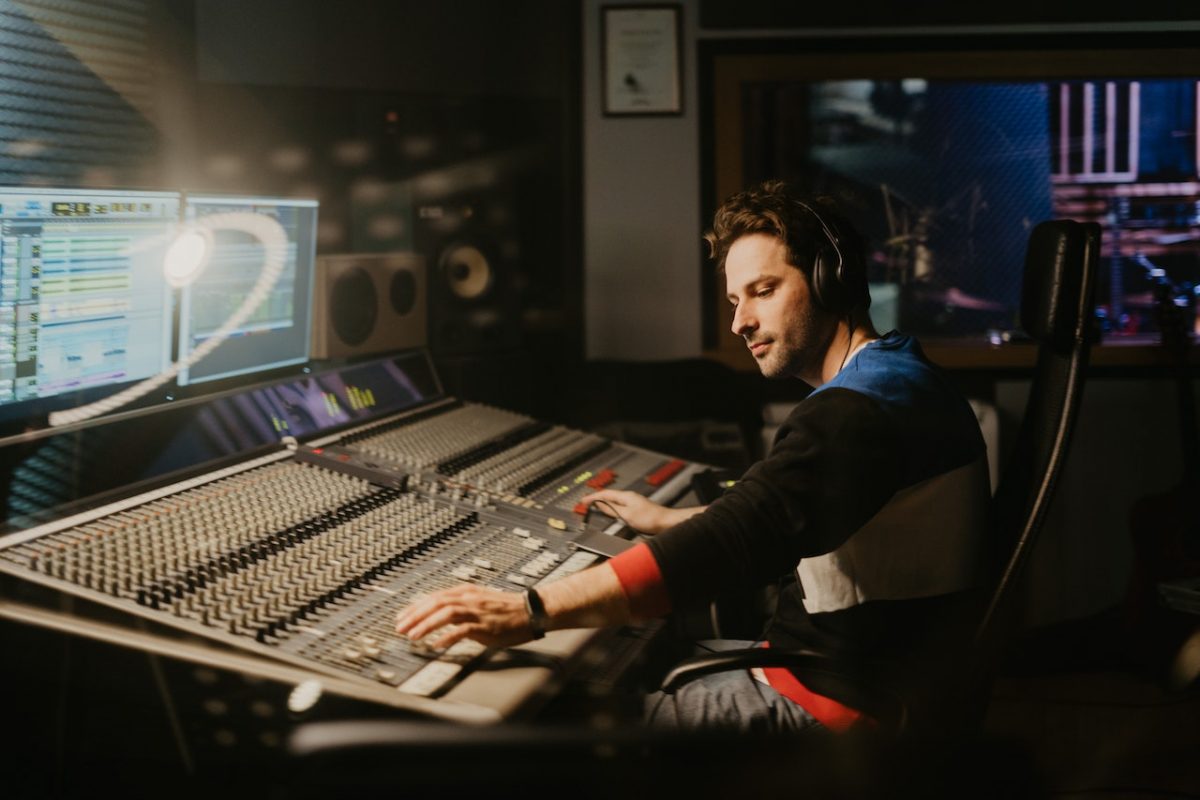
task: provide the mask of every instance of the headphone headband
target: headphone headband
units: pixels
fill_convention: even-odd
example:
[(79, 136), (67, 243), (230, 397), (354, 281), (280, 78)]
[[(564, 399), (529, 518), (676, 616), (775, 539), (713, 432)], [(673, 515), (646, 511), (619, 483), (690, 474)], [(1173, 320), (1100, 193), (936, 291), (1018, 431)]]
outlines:
[[(818, 222), (828, 247), (819, 247), (814, 262), (810, 281), (815, 301), (822, 309), (840, 314), (847, 314), (853, 309), (861, 294), (866, 292), (864, 270), (847, 267), (846, 261), (835, 226), (831, 224), (809, 203), (796, 199), (795, 203), (809, 213)], [(823, 251), (832, 251), (832, 258), (826, 259)]]

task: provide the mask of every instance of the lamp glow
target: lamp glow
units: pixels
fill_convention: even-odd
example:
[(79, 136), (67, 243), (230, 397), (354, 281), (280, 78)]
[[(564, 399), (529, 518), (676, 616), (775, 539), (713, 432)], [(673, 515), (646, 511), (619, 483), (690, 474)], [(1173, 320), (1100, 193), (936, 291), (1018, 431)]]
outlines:
[(174, 288), (181, 288), (191, 284), (202, 273), (211, 257), (212, 245), (212, 237), (208, 229), (192, 227), (185, 230), (176, 237), (169, 247), (164, 257), (163, 268), (168, 284)]

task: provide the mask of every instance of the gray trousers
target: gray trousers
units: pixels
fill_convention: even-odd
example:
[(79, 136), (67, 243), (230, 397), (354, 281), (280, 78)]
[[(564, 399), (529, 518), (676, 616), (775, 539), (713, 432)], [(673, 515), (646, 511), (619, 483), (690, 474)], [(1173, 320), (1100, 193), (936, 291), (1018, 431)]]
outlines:
[[(699, 678), (682, 686), (673, 696), (658, 691), (647, 696), (645, 704), (645, 720), (649, 725), (663, 729), (692, 731), (705, 730), (722, 730), (749, 733), (785, 733), (811, 729), (820, 730), (824, 727), (800, 706), (754, 678), (748, 670), (733, 670)], [(696, 654), (753, 647), (755, 642), (736, 640), (711, 640), (696, 643)]]

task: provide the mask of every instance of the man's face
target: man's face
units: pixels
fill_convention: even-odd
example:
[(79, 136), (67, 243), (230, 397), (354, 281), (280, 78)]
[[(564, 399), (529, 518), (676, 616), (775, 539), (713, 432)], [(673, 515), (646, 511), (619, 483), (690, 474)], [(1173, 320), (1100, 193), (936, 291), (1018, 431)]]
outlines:
[(778, 238), (764, 234), (751, 234), (737, 239), (729, 250), (725, 264), (728, 299), (734, 307), (732, 332), (744, 338), (763, 375), (770, 378), (790, 376), (803, 377), (819, 374), (836, 325), (835, 317), (818, 309), (812, 301), (808, 282), (799, 269), (787, 263), (785, 246)]

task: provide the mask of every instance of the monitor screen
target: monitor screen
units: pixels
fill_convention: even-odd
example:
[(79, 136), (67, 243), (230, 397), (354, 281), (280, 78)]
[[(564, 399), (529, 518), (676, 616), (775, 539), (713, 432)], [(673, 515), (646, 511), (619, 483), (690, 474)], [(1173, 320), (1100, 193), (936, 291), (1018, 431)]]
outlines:
[[(248, 320), (211, 354), (178, 376), (182, 386), (305, 363), (309, 355), (316, 230), (318, 203), (314, 200), (189, 195), (186, 199), (184, 215), (189, 222), (218, 213), (239, 212), (267, 215), (278, 221), (289, 237), (284, 270), (268, 296)], [(214, 230), (215, 251), (205, 271), (190, 285), (181, 290), (179, 313), (179, 359), (184, 359), (234, 313), (259, 278), (265, 250), (253, 236), (238, 230)]]
[(159, 373), (171, 363), (172, 328), (171, 293), (162, 269), (163, 256), (179, 221), (180, 197), (177, 193), (0, 187), (0, 421), (25, 417), (45, 407), (63, 405), (67, 393), (84, 392), (76, 397), (90, 399), (107, 392), (104, 387), (131, 382)]

